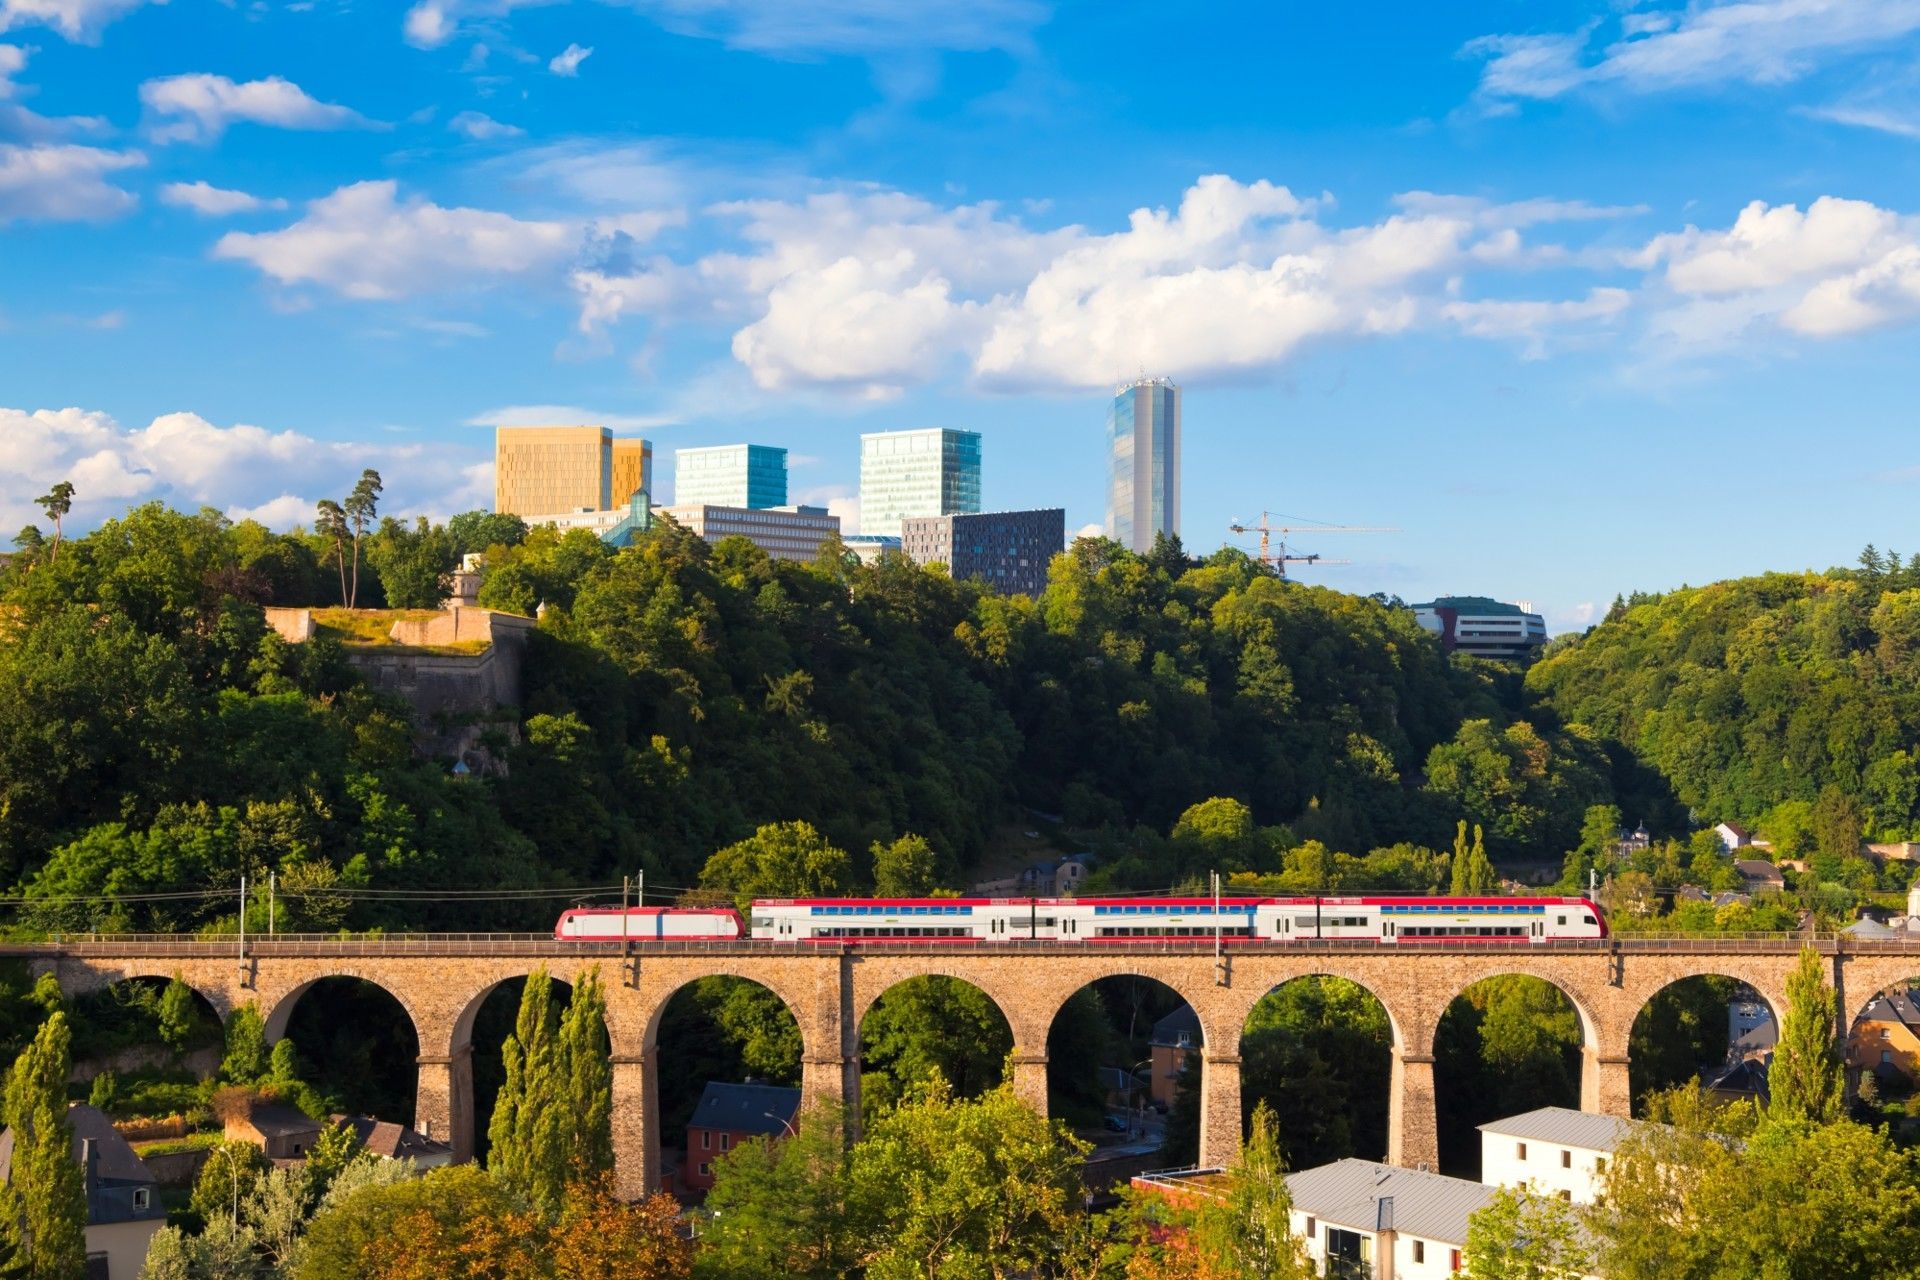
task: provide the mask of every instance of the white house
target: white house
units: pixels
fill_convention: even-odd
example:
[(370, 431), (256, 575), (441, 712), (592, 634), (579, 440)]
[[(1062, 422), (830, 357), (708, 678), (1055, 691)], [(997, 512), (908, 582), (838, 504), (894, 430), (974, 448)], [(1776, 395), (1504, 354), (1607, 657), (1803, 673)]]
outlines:
[(1740, 824), (1732, 822), (1720, 822), (1713, 829), (1718, 836), (1723, 846), (1729, 853), (1739, 849), (1749, 847), (1753, 842), (1751, 834)]
[(1291, 1230), (1302, 1241), (1320, 1274), (1338, 1273), (1342, 1265), (1363, 1264), (1377, 1280), (1446, 1280), (1460, 1272), (1470, 1216), (1492, 1198), (1493, 1188), (1480, 1183), (1358, 1159), (1347, 1159), (1287, 1176), (1292, 1201)]
[(1546, 1107), (1482, 1125), (1482, 1180), (1489, 1186), (1521, 1187), (1583, 1205), (1599, 1198), (1607, 1168), (1617, 1146), (1635, 1127), (1631, 1120), (1557, 1107)]

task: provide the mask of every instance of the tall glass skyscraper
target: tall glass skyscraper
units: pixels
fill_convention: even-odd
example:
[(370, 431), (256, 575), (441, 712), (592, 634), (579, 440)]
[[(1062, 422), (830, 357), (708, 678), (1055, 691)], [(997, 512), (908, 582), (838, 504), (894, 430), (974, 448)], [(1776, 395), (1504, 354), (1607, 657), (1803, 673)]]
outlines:
[(1110, 480), (1105, 523), (1106, 535), (1139, 554), (1151, 550), (1157, 531), (1177, 535), (1180, 523), (1179, 466), (1181, 407), (1180, 389), (1169, 378), (1142, 379), (1119, 388), (1111, 405), (1108, 426)]
[(981, 509), (981, 444), (978, 432), (939, 428), (863, 434), (861, 435), (860, 518), (862, 534), (899, 537), (904, 517), (978, 513)]
[(770, 446), (741, 444), (676, 450), (673, 505), (703, 504), (738, 508), (763, 509), (784, 506), (788, 502), (787, 449)]

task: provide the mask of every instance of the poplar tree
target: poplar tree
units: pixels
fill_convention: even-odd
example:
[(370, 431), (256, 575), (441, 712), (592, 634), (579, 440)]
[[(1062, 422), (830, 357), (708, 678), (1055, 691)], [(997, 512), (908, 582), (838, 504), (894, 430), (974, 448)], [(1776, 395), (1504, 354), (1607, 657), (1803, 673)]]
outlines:
[(1786, 992), (1788, 1003), (1768, 1077), (1770, 1119), (1828, 1125), (1842, 1117), (1844, 1106), (1844, 1075), (1836, 1043), (1837, 1005), (1834, 989), (1827, 983), (1820, 958), (1811, 948), (1802, 948), (1796, 969), (1787, 980)]
[(561, 1045), (566, 1067), (567, 1097), (564, 1114), (569, 1126), (567, 1175), (577, 1179), (591, 1179), (613, 1169), (613, 1150), (611, 1126), (611, 1070), (610, 1047), (605, 1027), (605, 999), (596, 967), (581, 973), (561, 1022)]
[(1482, 828), (1476, 824), (1473, 828), (1473, 838), (1470, 846), (1467, 839), (1468, 825), (1464, 819), (1458, 823), (1453, 850), (1451, 873), (1451, 894), (1457, 897), (1476, 897), (1491, 895), (1497, 886), (1497, 877), (1485, 851)]
[(41, 1026), (32, 1044), (17, 1058), (5, 1081), (4, 1119), (14, 1138), (8, 1180), (0, 1195), (0, 1257), (12, 1258), (19, 1274), (35, 1280), (71, 1280), (85, 1272), (87, 1203), (84, 1173), (73, 1154), (74, 1135), (67, 1108), (66, 1081), (70, 1065), (71, 1035), (63, 1012), (54, 1012)]
[(531, 1202), (541, 1204), (547, 1189), (563, 1179), (564, 1154), (559, 1143), (559, 1115), (567, 1100), (554, 1066), (558, 1050), (557, 1021), (552, 1005), (551, 979), (543, 966), (527, 975), (514, 1030), (502, 1047), (505, 1078), (489, 1128), (490, 1149), (487, 1167), (509, 1188)]
[(1279, 1138), (1277, 1118), (1264, 1100), (1255, 1107), (1248, 1136), (1226, 1175), (1226, 1195), (1202, 1209), (1195, 1230), (1195, 1242), (1211, 1274), (1235, 1280), (1304, 1280), (1313, 1274), (1300, 1240), (1291, 1234), (1290, 1219), (1292, 1205)]

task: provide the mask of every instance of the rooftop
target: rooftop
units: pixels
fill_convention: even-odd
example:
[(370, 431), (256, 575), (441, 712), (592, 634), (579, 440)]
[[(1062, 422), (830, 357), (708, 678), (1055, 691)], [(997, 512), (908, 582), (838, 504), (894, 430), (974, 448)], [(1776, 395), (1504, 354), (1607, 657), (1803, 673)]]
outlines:
[(1911, 991), (1899, 990), (1877, 996), (1860, 1015), (1861, 1021), (1898, 1022), (1910, 1027), (1920, 1028), (1920, 1002), (1916, 1002)]
[(748, 1083), (707, 1082), (688, 1127), (767, 1136), (782, 1134), (790, 1128), (799, 1109), (801, 1096), (799, 1089)]
[(1412, 604), (1412, 609), (1451, 609), (1459, 613), (1486, 616), (1522, 616), (1528, 612), (1517, 605), (1477, 596), (1441, 596), (1429, 602)]
[(292, 1136), (302, 1134), (317, 1134), (322, 1127), (320, 1122), (291, 1107), (272, 1103), (255, 1102), (247, 1113), (247, 1121), (264, 1137)]
[(1628, 1119), (1558, 1107), (1545, 1107), (1478, 1126), (1481, 1132), (1604, 1152), (1611, 1152), (1634, 1127)]
[(1387, 1225), (1400, 1233), (1458, 1246), (1466, 1242), (1469, 1216), (1490, 1201), (1497, 1189), (1476, 1182), (1358, 1159), (1347, 1159), (1287, 1176), (1294, 1211), (1349, 1229), (1370, 1232)]
[(1152, 1030), (1151, 1044), (1162, 1047), (1195, 1047), (1201, 1045), (1203, 1037), (1197, 1013), (1189, 1005), (1183, 1004), (1155, 1023)]
[(363, 1148), (376, 1155), (391, 1159), (409, 1158), (419, 1160), (442, 1156), (451, 1156), (453, 1150), (450, 1145), (436, 1141), (408, 1127), (368, 1116), (348, 1116), (336, 1114), (330, 1118), (335, 1125), (348, 1125), (354, 1130)]

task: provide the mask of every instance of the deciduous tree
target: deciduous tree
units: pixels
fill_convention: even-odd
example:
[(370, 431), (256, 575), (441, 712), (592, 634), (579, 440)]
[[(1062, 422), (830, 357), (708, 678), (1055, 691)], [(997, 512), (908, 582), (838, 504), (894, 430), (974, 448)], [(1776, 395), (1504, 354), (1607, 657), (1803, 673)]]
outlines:
[(1844, 1070), (1836, 1046), (1837, 1013), (1835, 992), (1827, 982), (1822, 960), (1810, 947), (1802, 949), (1797, 967), (1788, 977), (1786, 993), (1788, 1002), (1768, 1076), (1770, 1118), (1824, 1125), (1839, 1118), (1844, 1113)]

